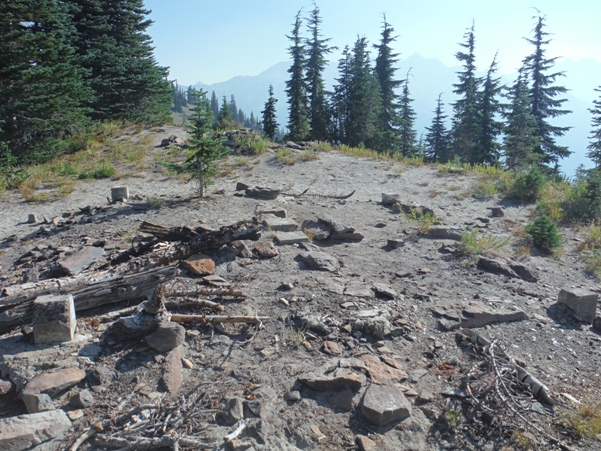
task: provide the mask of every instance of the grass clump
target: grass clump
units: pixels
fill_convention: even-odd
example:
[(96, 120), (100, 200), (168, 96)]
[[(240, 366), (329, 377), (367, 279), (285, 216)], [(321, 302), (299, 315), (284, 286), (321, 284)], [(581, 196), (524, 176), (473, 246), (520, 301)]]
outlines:
[(101, 160), (95, 165), (90, 169), (79, 174), (78, 178), (83, 180), (111, 178), (115, 175), (115, 170), (110, 161), (106, 160)]
[(313, 150), (318, 153), (323, 152), (330, 152), (334, 149), (330, 143), (322, 141), (317, 141), (313, 146)]
[(500, 236), (489, 232), (480, 233), (475, 229), (463, 231), (461, 240), (458, 244), (457, 248), (457, 252), (461, 255), (465, 257), (470, 261), (475, 261), (479, 256), (483, 255), (486, 251), (498, 250), (508, 245), (511, 237)]
[(279, 149), (275, 151), (276, 161), (282, 164), (293, 165), (296, 163), (296, 159), (294, 154), (292, 150), (290, 149), (284, 148), (286, 149)]
[(472, 186), (471, 189), (471, 194), (473, 198), (480, 200), (484, 200), (493, 198), (498, 192), (497, 185), (493, 180), (489, 179), (484, 179), (476, 181)]
[(318, 153), (316, 151), (312, 150), (304, 150), (298, 154), (298, 160), (303, 161), (308, 161), (317, 160), (320, 158)]
[(600, 433), (601, 435), (601, 404), (599, 405), (584, 404), (579, 408), (578, 413), (573, 416), (570, 422), (573, 428), (582, 436), (589, 438), (597, 438)]
[(403, 211), (404, 215), (408, 222), (409, 222), (416, 227), (419, 234), (426, 234), (432, 226), (438, 223), (440, 219), (434, 214), (429, 212), (424, 212), (419, 208), (412, 208), (408, 211)]
[(524, 230), (533, 244), (540, 249), (550, 251), (561, 246), (561, 237), (558, 230), (557, 224), (550, 218), (544, 214), (539, 217), (527, 225)]

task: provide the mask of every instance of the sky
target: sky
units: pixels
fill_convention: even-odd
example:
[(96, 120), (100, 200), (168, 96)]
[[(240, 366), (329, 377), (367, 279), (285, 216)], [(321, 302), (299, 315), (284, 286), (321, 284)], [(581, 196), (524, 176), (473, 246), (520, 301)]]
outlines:
[[(427, 58), (437, 58), (450, 67), (459, 64), (453, 55), (459, 50), (464, 34), (474, 20), (476, 62), (479, 70), (486, 71), (497, 51), (500, 73), (513, 73), (520, 67), (523, 59), (533, 49), (523, 37), (530, 37), (535, 23), (536, 7), (546, 19), (546, 29), (552, 42), (547, 46), (547, 57), (568, 58), (574, 60), (592, 59), (601, 62), (601, 27), (598, 23), (601, 13), (601, 0), (322, 0), (317, 2), (322, 20), (322, 36), (331, 39), (329, 44), (338, 47), (328, 58), (337, 62), (345, 45), (352, 47), (358, 36), (365, 36), (372, 44), (378, 43), (384, 14), (398, 37), (393, 45), (401, 60), (416, 52)], [(155, 22), (147, 31), (152, 38), (158, 64), (170, 67), (170, 78), (185, 86), (200, 82), (211, 84), (228, 80), (238, 75), (256, 75), (277, 63), (289, 60), (287, 35), (291, 33), (296, 14), (301, 10), (301, 17), (306, 17), (314, 6), (312, 0), (220, 0), (144, 0), (145, 7), (153, 12), (148, 17)], [(590, 74), (600, 80), (596, 85), (601, 85), (601, 74)], [(305, 26), (302, 34), (307, 35)]]

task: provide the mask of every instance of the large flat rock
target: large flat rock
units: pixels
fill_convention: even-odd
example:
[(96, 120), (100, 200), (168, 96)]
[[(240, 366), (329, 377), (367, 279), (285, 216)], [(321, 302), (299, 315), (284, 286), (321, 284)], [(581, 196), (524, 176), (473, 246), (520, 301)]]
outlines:
[(566, 305), (574, 314), (579, 320), (592, 324), (595, 321), (598, 299), (598, 294), (596, 293), (576, 288), (570, 288), (566, 287), (560, 290), (558, 297), (558, 303)]
[(65, 368), (52, 373), (42, 373), (32, 379), (25, 387), (22, 394), (35, 394), (44, 393), (50, 395), (51, 397), (75, 385), (81, 381), (86, 377), (86, 373), (78, 368), (75, 367)]
[(61, 270), (67, 275), (71, 276), (78, 274), (89, 267), (101, 258), (105, 253), (104, 249), (100, 247), (90, 246), (85, 246), (84, 248), (72, 255), (66, 258), (60, 265)]
[(61, 438), (71, 427), (71, 422), (63, 410), (53, 410), (51, 411), (0, 419), (0, 450), (5, 451), (19, 451), (31, 449), (33, 447), (56, 438)]
[(274, 217), (276, 216), (268, 217), (263, 220), (263, 225), (270, 230), (278, 232), (290, 232), (298, 230), (298, 224), (294, 221), (290, 219), (286, 218)]
[(367, 389), (363, 399), (361, 410), (364, 417), (377, 426), (382, 426), (391, 422), (405, 419), (411, 416), (411, 405), (400, 388), (388, 385), (377, 385), (373, 384)]
[(467, 307), (462, 311), (463, 316), (460, 320), (460, 326), (464, 328), (476, 328), (485, 326), (492, 323), (511, 322), (526, 320), (530, 317), (522, 310), (494, 309), (483, 304), (476, 304)]

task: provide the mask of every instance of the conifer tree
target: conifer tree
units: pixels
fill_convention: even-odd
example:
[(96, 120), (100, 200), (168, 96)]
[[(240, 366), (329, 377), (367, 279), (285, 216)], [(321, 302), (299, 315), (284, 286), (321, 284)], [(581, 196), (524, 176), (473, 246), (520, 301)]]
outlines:
[(426, 152), (426, 157), (429, 162), (447, 162), (450, 160), (449, 155), (449, 139), (448, 132), (445, 125), (445, 120), (448, 116), (444, 114), (442, 100), (442, 94), (439, 94), (437, 101), (437, 105), (434, 111), (434, 117), (432, 121), (431, 126), (426, 128), (427, 132), (425, 139), (424, 145)]
[(499, 162), (501, 146), (497, 139), (501, 133), (503, 125), (497, 118), (503, 108), (498, 97), (503, 89), (499, 78), (495, 76), (497, 69), (497, 55), (495, 55), (483, 83), (483, 88), (478, 100), (479, 124), (478, 130), (479, 134), (475, 154), (472, 162), (491, 165)]
[(217, 127), (221, 129), (227, 129), (233, 127), (234, 123), (232, 113), (228, 102), (225, 95), (223, 96), (222, 105), (220, 110), (218, 119), (217, 123)]
[(458, 156), (465, 162), (476, 162), (477, 154), (477, 143), (479, 118), (478, 113), (478, 92), (480, 81), (476, 76), (474, 23), (464, 34), (465, 42), (458, 44), (466, 50), (458, 52), (454, 55), (463, 65), (463, 71), (458, 73), (458, 83), (454, 84), (454, 92), (459, 98), (453, 105), (454, 112), (453, 119), (453, 126), (451, 131), (452, 151), (453, 156)]
[(504, 132), (503, 147), (506, 165), (509, 169), (518, 170), (524, 169), (540, 161), (540, 154), (536, 151), (539, 146), (540, 138), (537, 134), (536, 129), (536, 120), (532, 113), (531, 101), (529, 95), (529, 88), (523, 71), (520, 71), (517, 79), (507, 96), (510, 102), (504, 113), (506, 124)]
[(60, 151), (59, 139), (80, 127), (85, 121), (86, 110), (81, 105), (91, 98), (91, 91), (84, 86), (81, 80), (82, 74), (74, 62), (74, 51), (68, 39), (74, 32), (64, 3), (57, 0), (15, 0), (0, 2), (0, 145), (4, 150), (3, 161), (16, 156), (24, 162), (40, 161), (53, 157)]
[(263, 130), (265, 134), (269, 139), (274, 140), (276, 134), (278, 130), (279, 125), (276, 120), (276, 110), (275, 105), (278, 100), (274, 96), (273, 85), (269, 85), (269, 95), (268, 99), (265, 104), (264, 110), (261, 111), (262, 117), (262, 122)]
[[(396, 92), (403, 82), (394, 78), (395, 73), (397, 69), (393, 66), (398, 62), (398, 53), (393, 53), (392, 44), (397, 38), (393, 36), (394, 30), (387, 21), (384, 15), (380, 44), (374, 46), (378, 52), (375, 62), (375, 73), (379, 83), (381, 94), (381, 109), (379, 115), (379, 133), (381, 141), (378, 143), (377, 150), (381, 151), (392, 152), (397, 151), (400, 145), (399, 129), (400, 125), (398, 96)], [(409, 147), (405, 143), (405, 151)]]
[(524, 67), (530, 77), (531, 84), (529, 93), (532, 109), (532, 114), (536, 121), (536, 135), (541, 140), (534, 151), (541, 157), (540, 161), (549, 169), (557, 173), (559, 159), (569, 156), (572, 152), (565, 146), (561, 146), (556, 143), (556, 138), (564, 135), (571, 128), (551, 125), (548, 120), (572, 112), (561, 108), (566, 99), (558, 99), (557, 96), (567, 93), (567, 88), (555, 85), (557, 77), (566, 76), (563, 72), (548, 73), (554, 65), (557, 58), (547, 58), (545, 48), (551, 41), (546, 37), (550, 34), (544, 31), (545, 23), (545, 17), (537, 16), (533, 39), (525, 39), (534, 46), (534, 52), (524, 59)]
[(94, 99), (87, 104), (92, 108), (91, 117), (97, 119), (107, 119), (118, 118), (136, 121), (164, 122), (170, 118), (171, 90), (167, 68), (161, 67), (155, 62), (151, 39), (145, 32), (152, 22), (145, 17), (150, 12), (144, 9), (142, 0), (113, 0), (109, 2), (98, 0), (71, 0), (64, 3), (70, 7), (76, 31), (71, 40), (72, 45), (76, 48), (77, 60), (86, 73), (86, 81), (93, 91)]
[(330, 112), (328, 106), (328, 101), (322, 73), (323, 74), (327, 61), (324, 57), (335, 48), (327, 46), (327, 42), (331, 39), (322, 39), (320, 27), (322, 21), (319, 13), (319, 9), (314, 3), (314, 7), (308, 19), (308, 29), (310, 34), (310, 38), (305, 40), (307, 52), (306, 59), (306, 88), (308, 97), (310, 137), (312, 140), (323, 141), (328, 140), (329, 130)]
[(593, 107), (588, 110), (592, 113), (591, 127), (592, 125), (591, 135), (589, 136), (590, 142), (587, 148), (588, 150), (587, 157), (591, 159), (594, 162), (596, 169), (601, 169), (601, 85), (594, 90), (600, 94), (599, 98), (593, 101)]
[(239, 123), (240, 121), (239, 115), (239, 111), (234, 93), (230, 97), (229, 109), (231, 113), (231, 118), (233, 122), (235, 122)]
[(338, 63), (338, 70), (339, 78), (335, 79), (337, 83), (334, 87), (334, 93), (331, 100), (332, 121), (331, 128), (331, 134), (333, 139), (342, 143), (347, 143), (347, 129), (349, 117), (350, 82), (351, 76), (350, 72), (351, 54), (348, 45), (343, 50), (342, 57)]
[(348, 118), (346, 126), (347, 143), (351, 146), (356, 147), (369, 144), (374, 141), (376, 120), (374, 108), (378, 105), (375, 98), (379, 93), (379, 87), (377, 83), (377, 78), (373, 76), (370, 64), (370, 58), (368, 49), (368, 43), (366, 37), (359, 37), (355, 43), (352, 54), (349, 66), (349, 81)]
[[(204, 198), (205, 188), (211, 184), (216, 171), (215, 166), (215, 161), (225, 156), (227, 152), (223, 145), (223, 138), (214, 139), (212, 135), (213, 114), (208, 100), (204, 91), (197, 91), (194, 93), (198, 101), (192, 109), (192, 115), (190, 129), (189, 147), (193, 154), (185, 162), (182, 169), (186, 172), (191, 173), (196, 179), (198, 183), (198, 192), (200, 196)], [(227, 105), (226, 101), (223, 105)]]
[(412, 105), (414, 99), (410, 98), (409, 83), (410, 69), (407, 73), (407, 75), (403, 83), (402, 93), (400, 98), (399, 113), (399, 121), (400, 125), (398, 135), (399, 133), (399, 149), (403, 157), (410, 157), (415, 156), (417, 152), (416, 141), (417, 134), (414, 127), (416, 115)]
[(288, 49), (292, 59), (292, 66), (287, 70), (290, 75), (290, 79), (286, 81), (286, 92), (288, 99), (288, 106), (289, 116), (288, 127), (289, 131), (288, 138), (294, 140), (305, 140), (309, 135), (309, 115), (305, 82), (305, 72), (306, 52), (300, 32), (302, 23), (300, 10), (297, 14), (291, 35), (286, 37), (293, 43)]
[(219, 102), (217, 97), (215, 91), (212, 91), (210, 105), (212, 111), (214, 116), (214, 122), (218, 121), (220, 111)]

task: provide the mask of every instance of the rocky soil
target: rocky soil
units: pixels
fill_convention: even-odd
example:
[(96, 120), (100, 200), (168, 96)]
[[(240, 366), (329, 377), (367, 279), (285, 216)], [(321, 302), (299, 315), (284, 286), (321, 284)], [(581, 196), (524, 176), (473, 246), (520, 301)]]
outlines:
[[(146, 338), (131, 339), (106, 333), (119, 317), (133, 314), (134, 305), (115, 304), (78, 316), (75, 341), (52, 345), (32, 344), (28, 325), (0, 336), (0, 414), (4, 423), (32, 411), (62, 412), (56, 434), (41, 435), (24, 449), (69, 449), (85, 432), (90, 432), (78, 449), (312, 449), (319, 450), (560, 449), (600, 449), (599, 437), (585, 436), (573, 426), (580, 404), (601, 404), (601, 336), (589, 323), (574, 316), (575, 308), (557, 302), (561, 290), (597, 294), (601, 286), (578, 258), (579, 235), (575, 229), (563, 229), (563, 251), (550, 256), (533, 249), (529, 257), (517, 251), (525, 243), (520, 232), (531, 216), (532, 206), (515, 205), (501, 199), (475, 200), (469, 194), (473, 178), (463, 174), (444, 174), (432, 166), (413, 167), (332, 153), (319, 153), (319, 159), (282, 166), (270, 151), (261, 156), (230, 156), (206, 199), (194, 197), (195, 186), (165, 174), (151, 157), (164, 137), (174, 134), (185, 139), (185, 131), (175, 126), (151, 131), (156, 136), (144, 169), (122, 168), (130, 176), (111, 181), (82, 182), (68, 199), (44, 204), (26, 204), (17, 192), (4, 195), (0, 220), (0, 286), (4, 289), (57, 276), (57, 267), (86, 245), (104, 248), (105, 253), (85, 271), (92, 273), (129, 248), (143, 220), (164, 226), (210, 227), (215, 229), (255, 217), (267, 223), (259, 240), (208, 251), (215, 273), (247, 298), (209, 297), (223, 307), (220, 312), (205, 306), (168, 307), (169, 312), (269, 317), (258, 324), (185, 325), (185, 336), (171, 331), (157, 341), (176, 340), (176, 345), (163, 347)], [(458, 255), (455, 234), (471, 228), (510, 244), (486, 256), (498, 266)], [(533, 395), (508, 372), (496, 371), (493, 362), (515, 369), (499, 356), (504, 352), (525, 366), (528, 373), (545, 385), (555, 405)], [(301, 225), (311, 222), (308, 243), (282, 244), (281, 223)], [(180, 266), (170, 288), (188, 289), (206, 286), (207, 280)], [(237, 182), (282, 190), (274, 200), (256, 199), (236, 189)], [(403, 205), (429, 208), (439, 220), (429, 231), (424, 221), (403, 212)], [(493, 351), (475, 346), (458, 330), (460, 325), (493, 342)], [(32, 380), (55, 373), (62, 379), (54, 390), (34, 390)], [(107, 204), (111, 186), (129, 186), (130, 201)], [(382, 193), (398, 198), (392, 205), (383, 205)], [(504, 399), (501, 384), (512, 386), (510, 399)], [(285, 213), (285, 221), (277, 221), (268, 211)], [(168, 378), (181, 371), (181, 386)], [(28, 214), (35, 214), (39, 222), (27, 224)], [(0, 441), (7, 426), (0, 427)]]

